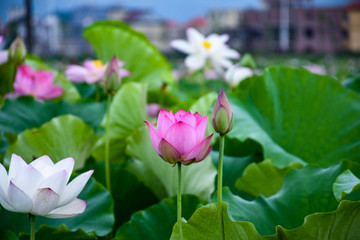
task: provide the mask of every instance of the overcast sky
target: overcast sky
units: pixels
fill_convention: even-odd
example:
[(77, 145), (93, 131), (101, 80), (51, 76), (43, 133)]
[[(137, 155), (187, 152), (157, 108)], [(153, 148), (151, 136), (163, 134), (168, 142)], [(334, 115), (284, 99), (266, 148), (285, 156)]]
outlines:
[[(117, 5), (133, 8), (151, 8), (155, 13), (164, 18), (175, 20), (181, 22), (185, 21), (197, 16), (204, 16), (208, 9), (219, 8), (236, 8), (240, 9), (255, 8), (261, 8), (262, 4), (262, 0), (33, 0), (33, 11), (38, 16), (43, 16), (45, 13), (69, 9), (86, 5), (104, 6)], [(6, 20), (6, 13), (8, 9), (13, 6), (21, 6), (26, 0), (0, 0), (0, 17), (3, 21)], [(313, 0), (314, 5), (319, 6), (338, 6), (349, 2), (353, 0)]]

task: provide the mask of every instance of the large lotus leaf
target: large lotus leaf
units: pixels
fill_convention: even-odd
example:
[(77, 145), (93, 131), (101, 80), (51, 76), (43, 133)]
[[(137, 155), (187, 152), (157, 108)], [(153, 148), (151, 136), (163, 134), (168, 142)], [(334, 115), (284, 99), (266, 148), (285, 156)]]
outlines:
[[(236, 157), (228, 156), (224, 155), (223, 160), (223, 186), (228, 186), (232, 192), (238, 195), (239, 195), (243, 194), (236, 188), (235, 187), (235, 183), (238, 178), (242, 175), (245, 169), (254, 159), (252, 156), (242, 157)], [(212, 160), (216, 168), (218, 168), (218, 160), (219, 152), (213, 150), (210, 155), (211, 155)]]
[(283, 186), (279, 192), (267, 198), (260, 196), (255, 201), (248, 201), (234, 195), (225, 187), (223, 191), (223, 201), (228, 202), (230, 213), (234, 220), (241, 221), (248, 221), (253, 223), (258, 231), (262, 235), (269, 235), (274, 233), (276, 225), (280, 225), (288, 229), (294, 228), (299, 226), (303, 223), (304, 217), (312, 213), (334, 211), (338, 204), (332, 193), (332, 186), (337, 176), (347, 167), (343, 162), (325, 169), (316, 167), (308, 166), (302, 169), (294, 169), (285, 177)]
[[(227, 205), (223, 204), (223, 213), (225, 236), (226, 239), (237, 240), (261, 240), (311, 240), (356, 240), (360, 234), (360, 202), (342, 201), (339, 206), (336, 212), (317, 213), (306, 216), (303, 225), (297, 228), (291, 230), (287, 230), (280, 226), (275, 227), (277, 231), (274, 235), (262, 237), (258, 234), (252, 223), (248, 222), (235, 222), (229, 219)], [(212, 204), (198, 209), (193, 215), (188, 222), (182, 224), (183, 230), (184, 238), (188, 240), (215, 240), (219, 239), (217, 211), (217, 203)], [(177, 223), (174, 227), (171, 240), (179, 240)]]
[[(219, 227), (218, 212), (217, 208), (219, 203), (215, 203), (199, 208), (191, 217), (188, 222), (182, 222), (183, 239), (190, 240), (215, 240), (222, 239), (220, 235)], [(228, 212), (228, 206), (225, 202), (222, 205), (223, 210), (223, 214), (224, 228), (225, 239), (234, 240), (262, 240), (266, 239), (259, 235), (255, 228), (253, 224), (248, 222), (236, 222), (230, 219)], [(179, 233), (178, 222), (174, 226), (172, 234), (170, 240), (180, 240)]]
[(355, 176), (349, 169), (346, 169), (342, 174), (338, 176), (334, 184), (333, 185), (333, 191), (336, 198), (339, 201), (345, 198), (347, 195), (360, 189), (360, 179)]
[(90, 154), (94, 139), (94, 130), (77, 117), (70, 115), (65, 115), (53, 119), (40, 127), (41, 128), (26, 130), (18, 135), (17, 141), (10, 145), (5, 156), (5, 164), (9, 165), (12, 153), (20, 155), (26, 162), (31, 162), (35, 156), (36, 158), (47, 154), (54, 162), (56, 162), (68, 157), (72, 157), (75, 161), (75, 165), (74, 169), (79, 169), (83, 167), (87, 158)]
[(103, 102), (72, 102), (62, 101), (60, 104), (58, 111), (58, 115), (60, 115), (71, 114), (79, 117), (87, 124), (88, 124), (94, 128), (97, 128), (101, 123), (106, 112), (106, 104)]
[(302, 168), (302, 165), (298, 163), (294, 163), (284, 168), (280, 169), (273, 165), (270, 160), (266, 160), (259, 163), (252, 163), (248, 166), (246, 168), (242, 176), (236, 180), (235, 184), (236, 188), (244, 192), (249, 194), (254, 197), (257, 197), (262, 194), (266, 197), (268, 197), (278, 192), (282, 187), (285, 176), (291, 169), (298, 168)]
[(16, 234), (8, 230), (0, 230), (0, 239), (5, 240), (18, 240), (18, 238)]
[(243, 141), (249, 138), (258, 142), (263, 146), (265, 159), (270, 159), (277, 167), (284, 167), (293, 162), (299, 162), (303, 164), (312, 163), (327, 167), (343, 158), (358, 161), (360, 154), (360, 144), (358, 136), (360, 131), (360, 99), (354, 92), (347, 90), (337, 81), (327, 76), (312, 74), (306, 70), (283, 67), (273, 67), (265, 70), (263, 77), (251, 81), (247, 91), (241, 91), (235, 96), (230, 99), (234, 116), (234, 126), (228, 136)]
[[(81, 229), (79, 229), (75, 231), (71, 231), (65, 226), (67, 225), (62, 225), (58, 228), (52, 227), (46, 225), (41, 225), (36, 233), (36, 240), (46, 240), (50, 239), (55, 240), (97, 240), (96, 236), (92, 235), (89, 235)], [(19, 240), (29, 240), (31, 236), (27, 233), (20, 233), (19, 238)]]
[[(90, 234), (94, 233), (99, 236), (104, 236), (111, 231), (114, 223), (113, 208), (113, 204), (112, 199), (109, 193), (102, 185), (98, 183), (92, 178), (90, 179), (81, 193), (78, 197), (79, 198), (87, 201), (87, 206), (85, 212), (74, 217), (63, 219), (51, 219), (38, 216), (36, 218), (36, 225), (38, 229), (41, 225), (45, 224), (49, 226), (63, 229), (62, 224), (65, 224), (69, 230), (74, 231), (81, 229), (87, 233)], [(28, 214), (10, 212), (4, 209), (1, 209), (0, 216), (0, 229), (7, 229), (16, 233), (23, 232), (28, 233), (30, 228), (30, 223)]]
[[(141, 182), (132, 174), (121, 166), (117, 165), (111, 165), (111, 182), (112, 190), (111, 194), (114, 201), (114, 205), (115, 223), (113, 229), (115, 230), (125, 222), (129, 220), (132, 214), (137, 211), (142, 210), (158, 202), (158, 200), (154, 194)], [(97, 163), (93, 166), (87, 163), (87, 167), (94, 169), (94, 178), (105, 186), (106, 185), (105, 174), (105, 164), (102, 162), (95, 162)]]
[(343, 200), (340, 204), (336, 212), (322, 213), (313, 214), (306, 217), (304, 223), (301, 227), (291, 230), (286, 230), (281, 227), (277, 227), (277, 235), (279, 240), (350, 240), (354, 240), (359, 239), (360, 233), (360, 202), (354, 202)]
[[(151, 240), (168, 240), (171, 234), (173, 226), (177, 220), (177, 204), (176, 195), (175, 197), (164, 199), (159, 203), (150, 207), (145, 210), (136, 213), (132, 215), (130, 221), (126, 223), (117, 231), (115, 240), (140, 240), (144, 239)], [(207, 203), (198, 197), (193, 195), (182, 195), (182, 218), (189, 219), (193, 212), (202, 205)]]
[(62, 96), (63, 99), (70, 101), (75, 101), (79, 99), (80, 99), (80, 95), (75, 86), (69, 81), (59, 72), (53, 69), (52, 69), (47, 65), (38, 57), (32, 55), (28, 55), (26, 60), (25, 63), (29, 65), (33, 68), (37, 70), (41, 70), (52, 71), (54, 75), (54, 83), (62, 88), (63, 88), (64, 92)]
[(56, 111), (56, 104), (52, 102), (41, 102), (36, 100), (31, 97), (21, 97), (16, 99), (10, 99), (6, 100), (0, 112), (0, 129), (5, 132), (15, 133), (19, 133), (27, 129), (39, 127), (46, 122), (50, 120), (55, 115)]
[(356, 75), (346, 79), (341, 83), (345, 86), (343, 87), (345, 87), (352, 90), (358, 94), (360, 94), (360, 73), (356, 74)]
[[(126, 144), (126, 138), (138, 129), (139, 127), (144, 125), (144, 121), (146, 118), (146, 84), (134, 83), (125, 83), (117, 93), (113, 99), (110, 108), (110, 131), (109, 135), (111, 140), (110, 143), (110, 161), (115, 162), (124, 157), (124, 152)], [(96, 143), (96, 147), (93, 156), (100, 161), (104, 161), (105, 151), (105, 135)], [(105, 126), (106, 118), (101, 125)]]
[[(160, 158), (153, 148), (150, 138), (147, 126), (144, 123), (144, 126), (134, 133), (128, 140), (127, 150), (128, 154), (144, 163), (143, 167), (147, 170), (140, 170), (137, 175), (143, 174), (143, 171), (150, 171), (152, 176), (157, 177), (154, 179), (145, 178), (149, 181), (144, 183), (160, 198), (176, 195), (177, 191), (177, 168)], [(192, 164), (187, 166), (183, 165), (182, 170), (182, 179), (183, 193), (195, 194), (205, 199), (209, 199), (211, 194), (214, 190), (214, 182), (216, 174), (216, 170), (209, 157), (201, 162)], [(158, 180), (164, 186), (166, 191), (164, 196), (162, 191), (159, 191)]]
[(158, 89), (162, 84), (161, 78), (169, 82), (174, 82), (174, 79), (171, 73), (171, 67), (165, 58), (147, 39), (145, 35), (132, 29), (130, 26), (123, 22), (106, 20), (107, 21), (99, 21), (88, 27), (84, 31), (84, 36), (94, 48), (97, 55), (102, 61), (107, 62), (115, 55), (121, 60), (125, 62), (124, 68), (129, 70), (132, 74), (128, 77), (123, 79), (125, 81), (138, 81), (149, 82), (149, 89)]

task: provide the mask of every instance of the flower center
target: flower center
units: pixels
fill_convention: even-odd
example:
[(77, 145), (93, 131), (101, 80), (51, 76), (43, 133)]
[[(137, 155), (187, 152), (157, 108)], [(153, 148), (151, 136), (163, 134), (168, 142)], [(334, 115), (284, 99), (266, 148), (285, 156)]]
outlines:
[(92, 61), (95, 66), (97, 69), (101, 69), (105, 67), (102, 62), (101, 60), (94, 60)]
[(208, 41), (205, 40), (203, 43), (203, 46), (208, 50), (209, 50), (212, 44)]

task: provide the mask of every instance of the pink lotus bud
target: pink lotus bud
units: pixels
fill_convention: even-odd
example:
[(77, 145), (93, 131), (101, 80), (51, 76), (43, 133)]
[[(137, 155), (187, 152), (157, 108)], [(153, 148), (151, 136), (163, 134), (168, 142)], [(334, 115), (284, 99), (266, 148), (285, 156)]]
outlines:
[(15, 40), (10, 46), (9, 51), (9, 60), (13, 62), (14, 64), (18, 65), (22, 64), (25, 60), (27, 52), (26, 48), (22, 39), (19, 35)]
[(210, 143), (212, 135), (205, 138), (205, 134), (208, 116), (203, 117), (198, 113), (192, 114), (190, 111), (186, 112), (181, 109), (175, 115), (172, 111), (168, 112), (161, 110), (158, 116), (157, 131), (151, 123), (145, 121), (149, 129), (152, 144), (155, 150), (162, 159), (174, 165), (179, 162), (185, 165), (202, 161), (208, 156), (211, 151), (212, 147)]
[(212, 113), (212, 120), (213, 126), (216, 132), (221, 133), (219, 134), (224, 135), (230, 131), (232, 127), (233, 115), (230, 104), (224, 91), (222, 88), (217, 99), (214, 106)]

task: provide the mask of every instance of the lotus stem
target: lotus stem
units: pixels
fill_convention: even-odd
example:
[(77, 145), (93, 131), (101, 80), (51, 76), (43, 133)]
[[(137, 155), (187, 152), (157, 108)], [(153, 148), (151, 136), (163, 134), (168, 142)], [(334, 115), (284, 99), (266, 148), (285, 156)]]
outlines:
[(36, 224), (36, 220), (35, 215), (30, 214), (31, 226), (30, 236), (30, 240), (35, 240)]
[(225, 136), (221, 134), (220, 135), (220, 142), (219, 151), (218, 170), (218, 185), (217, 189), (218, 197), (218, 209), (219, 223), (220, 239), (223, 240), (225, 239), (224, 229), (223, 222), (222, 203), (222, 188), (223, 168), (223, 160), (224, 150)]
[(178, 162), (178, 185), (177, 202), (177, 219), (179, 230), (179, 232), (180, 240), (183, 240), (182, 225), (182, 218), (181, 199), (181, 177), (182, 179), (181, 172), (181, 164), (182, 163)]
[(110, 93), (108, 93), (108, 97), (106, 115), (106, 119), (105, 146), (105, 167), (106, 185), (108, 190), (111, 195), (111, 181), (110, 162), (109, 156), (110, 138), (109, 134), (110, 132), (110, 107), (112, 99), (112, 97)]

